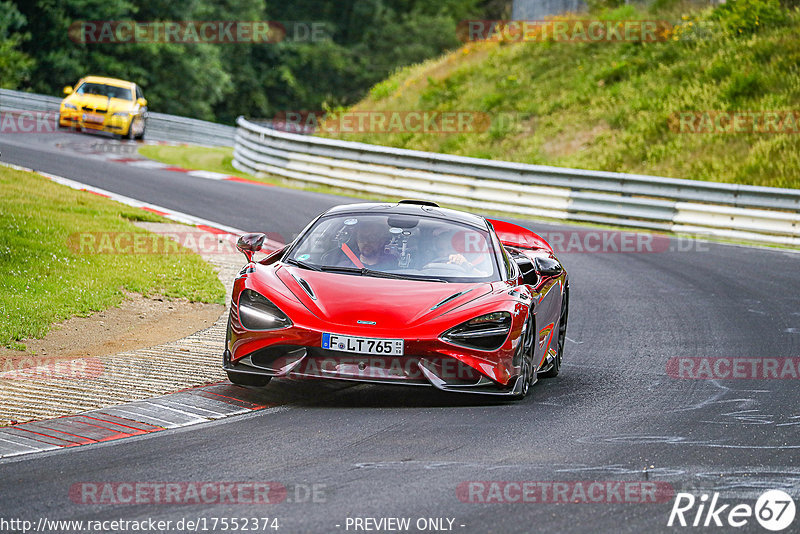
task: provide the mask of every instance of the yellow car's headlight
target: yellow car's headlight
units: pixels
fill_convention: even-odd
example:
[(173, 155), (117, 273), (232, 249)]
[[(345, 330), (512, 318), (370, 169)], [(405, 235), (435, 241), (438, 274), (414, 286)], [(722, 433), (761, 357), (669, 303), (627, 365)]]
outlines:
[(67, 109), (77, 110), (78, 109), (77, 106), (74, 105), (70, 103), (64, 103), (64, 108)]
[(126, 118), (131, 114), (128, 112), (116, 112), (111, 116), (116, 117), (121, 117)]

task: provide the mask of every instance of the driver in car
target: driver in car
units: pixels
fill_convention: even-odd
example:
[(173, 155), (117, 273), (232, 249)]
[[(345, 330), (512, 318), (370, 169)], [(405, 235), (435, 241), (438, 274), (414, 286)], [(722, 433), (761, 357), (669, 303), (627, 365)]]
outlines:
[(379, 270), (393, 268), (397, 268), (397, 261), (392, 255), (386, 252), (386, 246), (389, 240), (389, 236), (387, 230), (387, 226), (377, 221), (362, 221), (358, 226), (356, 234), (356, 242), (359, 253), (359, 259), (365, 267), (372, 269)]
[(434, 228), (432, 233), (433, 241), (433, 250), (436, 257), (431, 259), (428, 263), (445, 263), (449, 265), (453, 265), (460, 266), (465, 272), (470, 273), (483, 275), (487, 274), (470, 261), (461, 253), (457, 251), (454, 245), (456, 231), (446, 227)]
[(469, 263), (465, 256), (455, 251), (453, 244), (453, 237), (455, 232), (448, 228), (441, 227), (433, 229), (434, 249), (439, 258), (448, 260), (445, 262), (449, 264), (462, 265)]

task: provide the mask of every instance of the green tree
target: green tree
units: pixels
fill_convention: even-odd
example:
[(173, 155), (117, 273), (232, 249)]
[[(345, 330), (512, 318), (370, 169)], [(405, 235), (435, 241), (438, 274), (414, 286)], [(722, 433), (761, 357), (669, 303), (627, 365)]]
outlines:
[(27, 79), (29, 71), (33, 64), (33, 60), (21, 50), (22, 43), (30, 38), (30, 34), (21, 31), (26, 22), (25, 16), (9, 1), (0, 1), (0, 87), (14, 89)]
[[(365, 95), (369, 88), (399, 67), (428, 59), (460, 44), (454, 31), (460, 19), (481, 17), (487, 9), (496, 12), (504, 0), (298, 0), (288, 3), (276, 0), (150, 0), (142, 3), (131, 0), (13, 0), (19, 15), (11, 27), (17, 34), (15, 46), (35, 61), (26, 68), (11, 68), (20, 77), (15, 83), (33, 91), (59, 95), (60, 88), (90, 73), (129, 79), (142, 85), (152, 110), (232, 123), (238, 115), (270, 117), (283, 110), (314, 110), (352, 104)], [(289, 21), (323, 24), (326, 38), (311, 41), (293, 40), (294, 33), (280, 43), (187, 44), (173, 43), (85, 43), (70, 37), (69, 29), (77, 21), (167, 21), (186, 20)], [(13, 56), (0, 55), (0, 65), (12, 62)], [(32, 36), (25, 41), (22, 31)]]

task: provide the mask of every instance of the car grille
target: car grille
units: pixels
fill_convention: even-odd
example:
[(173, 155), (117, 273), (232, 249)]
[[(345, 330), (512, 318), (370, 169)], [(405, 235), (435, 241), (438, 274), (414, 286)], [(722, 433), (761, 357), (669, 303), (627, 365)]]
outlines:
[[(420, 357), (411, 355), (399, 357), (389, 357), (341, 352), (315, 347), (296, 345), (276, 345), (255, 351), (249, 355), (249, 363), (242, 362), (246, 366), (272, 371), (285, 366), (298, 358), (297, 350), (306, 350), (304, 359), (292, 370), (291, 376), (353, 379), (374, 382), (404, 383), (412, 385), (431, 385), (419, 368)], [(454, 386), (465, 386), (477, 384), (481, 377), (479, 372), (456, 360), (441, 356), (424, 357), (431, 368), (446, 384)]]
[(93, 113), (104, 114), (107, 112), (107, 108), (96, 108), (89, 106), (83, 106), (82, 109), (83, 112)]

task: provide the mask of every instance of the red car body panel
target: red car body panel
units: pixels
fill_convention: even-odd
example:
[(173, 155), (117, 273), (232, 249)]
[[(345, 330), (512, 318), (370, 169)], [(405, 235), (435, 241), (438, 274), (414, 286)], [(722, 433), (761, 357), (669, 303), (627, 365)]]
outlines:
[(525, 228), (515, 224), (503, 221), (494, 220), (490, 220), (497, 236), (504, 245), (520, 249), (535, 250), (544, 250), (553, 253), (552, 248), (547, 241), (537, 234)]

